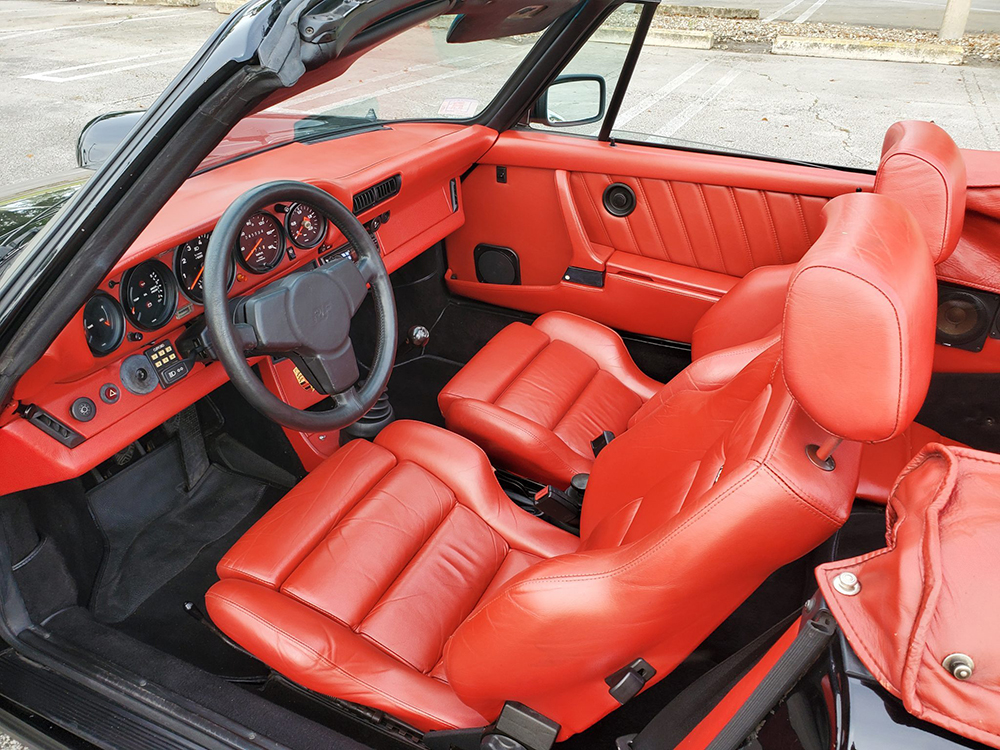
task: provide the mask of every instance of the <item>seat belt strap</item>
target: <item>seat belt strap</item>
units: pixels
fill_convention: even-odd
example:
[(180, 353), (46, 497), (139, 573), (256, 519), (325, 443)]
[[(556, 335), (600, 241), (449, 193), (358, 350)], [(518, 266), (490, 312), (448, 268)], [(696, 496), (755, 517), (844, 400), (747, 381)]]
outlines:
[(709, 745), (707, 750), (736, 750), (750, 734), (755, 731), (768, 714), (801, 679), (816, 662), (831, 640), (836, 631), (836, 623), (831, 613), (822, 607), (804, 625), (787, 650), (777, 661), (743, 704)]

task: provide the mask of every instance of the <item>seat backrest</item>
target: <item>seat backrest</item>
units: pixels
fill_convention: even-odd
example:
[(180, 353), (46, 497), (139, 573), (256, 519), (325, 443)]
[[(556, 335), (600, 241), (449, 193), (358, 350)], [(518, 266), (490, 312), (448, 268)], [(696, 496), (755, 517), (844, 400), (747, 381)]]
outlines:
[[(599, 454), (584, 501), (580, 551), (546, 560), (517, 576), (458, 627), (445, 652), (445, 673), (461, 699), (486, 715), (495, 715), (505, 700), (518, 700), (563, 724), (565, 734), (580, 731), (617, 706), (604, 679), (640, 656), (654, 667), (657, 680), (670, 672), (775, 570), (815, 548), (847, 519), (857, 484), (862, 441), (887, 439), (905, 429), (919, 408), (930, 378), (936, 299), (933, 267), (918, 225), (903, 207), (883, 195), (857, 194), (835, 198), (825, 209), (827, 224), (823, 234), (797, 266), (789, 286), (781, 333), (759, 344), (757, 355), (735, 378), (708, 390), (681, 388)], [(833, 471), (823, 468), (808, 452), (839, 439)]]
[[(941, 263), (952, 254), (961, 236), (966, 206), (966, 164), (959, 148), (945, 131), (933, 123), (921, 121), (900, 121), (891, 126), (886, 133), (874, 185), (874, 192), (892, 197), (908, 209), (920, 226), (934, 263)], [(780, 322), (785, 290), (795, 268), (794, 264), (776, 266), (762, 266), (750, 272), (699, 320), (692, 336), (692, 358), (698, 359), (711, 353), (762, 338), (776, 329)]]

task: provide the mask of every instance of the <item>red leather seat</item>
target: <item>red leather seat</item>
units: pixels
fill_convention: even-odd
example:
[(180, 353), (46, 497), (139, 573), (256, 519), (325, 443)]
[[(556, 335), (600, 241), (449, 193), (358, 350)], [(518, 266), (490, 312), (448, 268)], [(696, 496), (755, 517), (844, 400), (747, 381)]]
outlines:
[[(692, 354), (694, 362), (716, 355), (693, 374), (679, 376), (654, 400), (663, 385), (644, 376), (632, 362), (619, 336), (601, 324), (566, 313), (547, 313), (529, 326), (517, 322), (504, 329), (447, 384), (437, 399), (447, 427), (481, 445), (497, 465), (540, 482), (565, 488), (574, 474), (590, 472), (594, 459), (590, 442), (606, 429), (619, 435), (649, 413), (657, 402), (682, 386), (705, 388), (704, 377), (716, 387), (733, 376), (759, 349), (752, 343), (778, 333), (787, 289), (795, 265), (757, 267), (705, 314), (694, 331)], [(892, 196), (911, 210), (920, 225), (935, 263), (945, 260), (957, 245), (963, 222), (965, 202), (965, 166), (959, 149), (945, 132), (933, 123), (910, 121), (895, 124), (887, 131), (874, 191)], [(871, 448), (863, 464), (859, 497), (886, 503), (894, 478), (927, 441), (949, 442), (926, 427), (902, 434), (895, 442)]]
[[(618, 706), (604, 679), (641, 656), (657, 671), (652, 683), (664, 677), (775, 569), (813, 549), (844, 522), (854, 499), (862, 440), (889, 440), (904, 431), (923, 400), (930, 377), (936, 303), (933, 270), (914, 220), (898, 204), (880, 195), (848, 195), (828, 204), (828, 228), (801, 262), (789, 288), (783, 333), (760, 345), (760, 353), (734, 377), (715, 388), (680, 390), (600, 454), (591, 474), (578, 539), (520, 510), (506, 499), (482, 450), (459, 436), (420, 423), (396, 422), (371, 443), (350, 442), (298, 485), (240, 540), (218, 565), (221, 580), (206, 595), (210, 615), (226, 634), (270, 666), (310, 689), (387, 711), (423, 729), (482, 725), (496, 717), (505, 701), (520, 701), (561, 724), (560, 739), (578, 732)], [(825, 470), (809, 459), (808, 446), (835, 445), (833, 470)]]

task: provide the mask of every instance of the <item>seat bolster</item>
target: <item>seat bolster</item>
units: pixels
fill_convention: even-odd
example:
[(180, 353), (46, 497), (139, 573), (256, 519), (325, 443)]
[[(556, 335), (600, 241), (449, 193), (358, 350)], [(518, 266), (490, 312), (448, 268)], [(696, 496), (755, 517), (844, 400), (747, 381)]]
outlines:
[(453, 404), (449, 412), (447, 424), (450, 429), (481, 446), (499, 466), (537, 481), (562, 488), (568, 486), (573, 476), (579, 473), (590, 473), (594, 458), (578, 454), (552, 431), (519, 415), (489, 403), (471, 399), (464, 399)]
[(860, 478), (856, 497), (882, 504), (887, 504), (897, 478), (914, 457), (929, 443), (938, 443), (946, 446), (967, 447), (960, 443), (943, 437), (933, 430), (914, 422), (906, 431), (891, 440), (880, 443), (867, 444), (863, 447)]
[(275, 670), (311, 690), (361, 704), (378, 706), (422, 730), (480, 726), (488, 723), (484, 717), (458, 699), (447, 683), (413, 669), (380, 649), (369, 640), (305, 605), (268, 587), (244, 580), (228, 579), (217, 583), (206, 593), (206, 607), (213, 622), (232, 638)]
[(598, 367), (612, 375), (626, 387), (635, 393), (644, 401), (649, 399), (662, 387), (662, 383), (649, 378), (636, 366), (620, 336), (610, 328), (583, 317), (561, 311), (545, 313), (535, 320), (531, 327), (546, 334), (549, 339), (561, 341), (571, 345), (590, 357), (597, 363)]
[(438, 404), (441, 412), (447, 420), (452, 404), (464, 399), (474, 399), (493, 403), (549, 342), (548, 336), (531, 326), (516, 322), (504, 328), (495, 336), (448, 382), (438, 395)]
[(773, 335), (738, 346), (713, 352), (695, 361), (661, 388), (659, 392), (642, 406), (630, 420), (629, 428), (644, 419), (678, 393), (689, 390), (710, 391), (723, 387), (730, 382), (752, 361), (781, 340), (776, 330)]
[(716, 351), (741, 346), (758, 339), (763, 338), (780, 329), (785, 300), (789, 282), (797, 264), (760, 266), (749, 273), (715, 304), (704, 313), (694, 329), (692, 340), (692, 359), (696, 361)]
[[(579, 548), (579, 539), (519, 509), (504, 493), (497, 481), (487, 456), (479, 446), (452, 432), (423, 423), (400, 420), (385, 428), (376, 439), (377, 444), (391, 452), (399, 461), (412, 461), (434, 475), (450, 488), (458, 501), (476, 514), (505, 540), (512, 548), (544, 558), (571, 553)], [(484, 422), (487, 435), (499, 423), (490, 419)], [(469, 403), (482, 403), (465, 400), (455, 404), (454, 409), (465, 409)], [(522, 420), (537, 430), (535, 424)]]

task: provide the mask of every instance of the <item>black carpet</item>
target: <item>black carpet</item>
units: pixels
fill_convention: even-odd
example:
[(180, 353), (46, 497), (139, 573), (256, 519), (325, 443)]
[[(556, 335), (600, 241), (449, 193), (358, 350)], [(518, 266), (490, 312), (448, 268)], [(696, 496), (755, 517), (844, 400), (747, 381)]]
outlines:
[(117, 475), (94, 488), (88, 495), (88, 502), (106, 541), (107, 551), (92, 598), (91, 609), (97, 619), (111, 623), (119, 622), (130, 616), (159, 589), (194, 562), (207, 546), (225, 536), (259, 505), (272, 486), (212, 464), (195, 487), (185, 491), (185, 476), (178, 441), (170, 441)]

